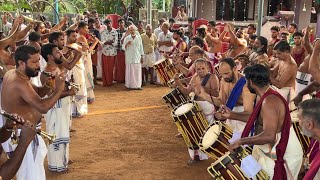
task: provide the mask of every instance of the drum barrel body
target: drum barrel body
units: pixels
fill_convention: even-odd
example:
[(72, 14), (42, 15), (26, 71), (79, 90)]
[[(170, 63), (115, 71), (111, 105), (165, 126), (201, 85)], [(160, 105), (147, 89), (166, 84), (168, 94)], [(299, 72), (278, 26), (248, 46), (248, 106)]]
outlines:
[(168, 81), (170, 81), (174, 76), (177, 71), (175, 67), (173, 65), (169, 59), (165, 59), (163, 60), (159, 60), (161, 61), (154, 64), (154, 68), (161, 81), (162, 84), (168, 86)]
[(304, 155), (306, 155), (306, 153), (310, 144), (310, 138), (302, 134), (302, 132), (298, 121), (294, 121), (296, 122), (292, 122), (293, 127), (295, 132), (302, 147)]
[(177, 89), (174, 89), (166, 95), (162, 97), (162, 100), (167, 104), (169, 108), (173, 109), (177, 107), (182, 104), (186, 103), (188, 100), (179, 90), (179, 89), (175, 88)]
[[(225, 155), (225, 153), (229, 151), (228, 148), (229, 144), (229, 139), (233, 138), (232, 137), (232, 129), (225, 124), (220, 122), (216, 122), (212, 124), (205, 130), (205, 131), (199, 142), (200, 150), (205, 153), (209, 156), (215, 160), (216, 160), (224, 155)], [(205, 134), (210, 130), (210, 128), (214, 126), (215, 125), (219, 125), (220, 129), (217, 133), (218, 138), (216, 140), (210, 147), (203, 148), (203, 142)]]
[(208, 123), (199, 105), (195, 102), (193, 102), (193, 106), (191, 110), (181, 115), (175, 115), (175, 110), (172, 111), (172, 115), (173, 119), (184, 139), (188, 148), (192, 149), (193, 150), (198, 150), (199, 148), (198, 144), (199, 144), (200, 139), (203, 134), (204, 130), (208, 127)]
[(230, 154), (224, 157), (225, 158), (218, 159), (215, 163), (208, 167), (208, 169), (207, 169), (210, 175), (216, 179), (221, 180), (231, 180), (235, 179), (240, 180), (245, 180), (250, 179), (246, 177), (240, 168), (241, 162), (237, 155), (233, 154), (230, 153)]

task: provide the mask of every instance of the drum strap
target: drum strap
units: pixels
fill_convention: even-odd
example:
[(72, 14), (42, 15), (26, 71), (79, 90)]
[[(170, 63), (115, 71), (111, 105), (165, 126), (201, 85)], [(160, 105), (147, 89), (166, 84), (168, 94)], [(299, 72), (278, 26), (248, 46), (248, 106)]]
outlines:
[(205, 86), (209, 80), (211, 75), (211, 73), (210, 73), (206, 74), (206, 75), (203, 79), (201, 83), (202, 86)]
[(231, 92), (229, 97), (228, 98), (226, 105), (228, 108), (232, 110), (235, 107), (236, 103), (238, 100), (242, 92), (243, 88), (243, 87), (246, 83), (246, 81), (245, 77), (241, 77), (237, 82)]

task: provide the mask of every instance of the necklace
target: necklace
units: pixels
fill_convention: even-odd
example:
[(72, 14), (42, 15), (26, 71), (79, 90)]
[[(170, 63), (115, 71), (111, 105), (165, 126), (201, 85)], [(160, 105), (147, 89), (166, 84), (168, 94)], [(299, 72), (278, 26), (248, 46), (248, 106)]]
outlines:
[(312, 152), (314, 148), (317, 143), (317, 141), (314, 141), (314, 143), (311, 149), (307, 155), (306, 154), (307, 158), (306, 156), (306, 161), (305, 168), (309, 169), (310, 165), (310, 163), (309, 159)]
[(17, 69), (15, 70), (18, 72), (24, 77), (28, 79), (30, 78)]

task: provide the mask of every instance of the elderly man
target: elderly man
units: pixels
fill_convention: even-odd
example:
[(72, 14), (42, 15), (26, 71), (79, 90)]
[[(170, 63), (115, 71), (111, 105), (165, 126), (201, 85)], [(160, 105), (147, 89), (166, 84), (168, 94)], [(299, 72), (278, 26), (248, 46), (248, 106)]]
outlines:
[(153, 33), (152, 32), (152, 27), (149, 23), (146, 27), (146, 33), (142, 34), (141, 36), (144, 52), (144, 61), (142, 65), (142, 73), (143, 71), (142, 78), (143, 84), (148, 81), (148, 76), (150, 73), (151, 81), (150, 79), (150, 84), (154, 84), (153, 73), (153, 66), (155, 62), (155, 52), (154, 50), (156, 46), (157, 42), (157, 38), (155, 34)]
[[(320, 99), (309, 99), (311, 100), (306, 100), (299, 104), (300, 109), (299, 110), (299, 123), (303, 134), (316, 140), (319, 142), (320, 140)], [(315, 179), (313, 180), (320, 179), (320, 170), (319, 172), (320, 164), (320, 151), (318, 151), (317, 154), (314, 159), (313, 159), (309, 169), (306, 174), (304, 178), (304, 180)], [(309, 166), (309, 164), (306, 165)]]
[(128, 30), (130, 34), (124, 38), (124, 41), (122, 47), (125, 51), (126, 63), (126, 68), (125, 85), (128, 89), (139, 90), (141, 90), (142, 82), (142, 74), (141, 70), (142, 66), (144, 53), (143, 48), (142, 41), (140, 36), (136, 35), (136, 31), (134, 25), (130, 25)]

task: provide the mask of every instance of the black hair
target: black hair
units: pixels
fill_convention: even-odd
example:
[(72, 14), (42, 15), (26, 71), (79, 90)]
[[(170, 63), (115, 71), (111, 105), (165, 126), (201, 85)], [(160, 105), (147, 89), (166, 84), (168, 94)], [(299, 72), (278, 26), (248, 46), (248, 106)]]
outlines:
[(268, 41), (265, 37), (261, 36), (257, 36), (257, 38), (256, 39), (260, 41), (261, 45), (265, 46), (262, 48), (264, 49), (262, 49), (264, 53), (267, 53)]
[(293, 37), (297, 36), (304, 37), (304, 34), (302, 32), (298, 31), (296, 31), (293, 35)]
[(124, 19), (123, 18), (119, 18), (117, 21), (118, 23), (123, 22), (124, 22)]
[(192, 37), (191, 41), (192, 40), (196, 42), (194, 43), (199, 46), (201, 48), (205, 47), (204, 46), (204, 40), (202, 38), (198, 37)]
[(58, 40), (60, 36), (63, 36), (63, 33), (61, 32), (54, 32), (50, 33), (50, 34), (48, 38), (49, 42), (49, 43), (53, 43), (54, 40)]
[(249, 37), (249, 39), (251, 39), (255, 40), (258, 36), (255, 34), (250, 34)]
[(66, 31), (66, 35), (69, 37), (71, 34), (77, 32), (75, 30), (69, 29)]
[(165, 19), (164, 18), (160, 18), (159, 21), (159, 23), (161, 23), (165, 22)]
[(295, 23), (291, 23), (290, 26), (293, 26), (296, 30), (298, 27), (296, 23)]
[(250, 27), (254, 29), (255, 31), (256, 29), (256, 25), (254, 24), (249, 24), (248, 27)]
[(239, 59), (245, 60), (243, 61), (247, 64), (251, 63), (250, 62), (249, 56), (248, 56), (244, 54), (241, 54), (237, 56), (233, 59), (236, 60), (242, 61)]
[(27, 62), (30, 57), (30, 55), (33, 55), (40, 52), (34, 47), (29, 45), (23, 45), (21, 46), (20, 46), (16, 49), (14, 57), (15, 57), (16, 68), (20, 67), (19, 66), (19, 65), (18, 61), (22, 61), (26, 63), (27, 63)]
[(299, 104), (299, 107), (302, 111), (302, 117), (306, 117), (311, 118), (312, 122), (313, 120), (317, 126), (318, 127), (320, 127), (320, 99), (316, 99), (318, 98), (314, 99), (310, 99), (303, 101)]
[(174, 32), (181, 37), (183, 36), (183, 32), (179, 29), (180, 30), (175, 30)]
[(248, 80), (250, 80), (257, 86), (261, 88), (266, 86), (270, 84), (270, 73), (268, 68), (260, 64), (254, 64), (256, 65), (249, 66), (244, 69), (245, 78)]
[(195, 20), (195, 18), (191, 17), (188, 17), (187, 21), (190, 22), (196, 21)]
[(202, 28), (197, 28), (196, 30), (200, 35), (200, 36), (204, 38), (205, 36), (205, 28), (200, 27)]
[(173, 18), (169, 18), (169, 23), (175, 23), (175, 19)]
[(278, 26), (273, 26), (269, 29), (272, 30), (279, 32), (280, 31), (280, 27)]
[(207, 23), (214, 27), (216, 26), (216, 22), (212, 20), (213, 21), (210, 21)]
[(53, 49), (53, 48), (58, 47), (57, 45), (50, 43), (43, 45), (41, 49), (41, 56), (46, 60), (44, 61), (48, 62), (48, 55), (52, 55)]
[(83, 27), (87, 26), (87, 23), (84, 21), (80, 21), (78, 25), (78, 29), (85, 28)]
[(288, 42), (285, 41), (281, 41), (279, 42), (274, 46), (274, 50), (279, 50), (281, 52), (286, 52), (284, 51), (290, 52), (290, 46)]
[(105, 20), (102, 22), (106, 25), (111, 23), (111, 19), (105, 19)]
[(41, 35), (37, 32), (33, 31), (35, 32), (30, 32), (29, 35), (29, 41), (37, 42), (38, 41), (41, 39)]
[(94, 18), (89, 18), (88, 20), (88, 24), (91, 23), (95, 23), (96, 21), (96, 19)]
[(236, 65), (236, 64), (233, 58), (225, 58), (221, 60), (220, 63), (227, 63), (230, 67), (232, 70)]

